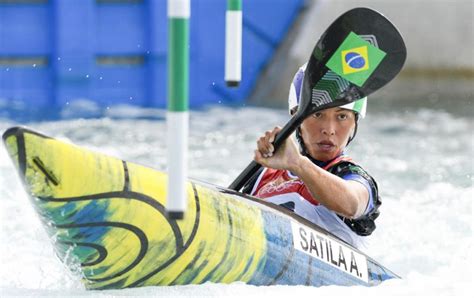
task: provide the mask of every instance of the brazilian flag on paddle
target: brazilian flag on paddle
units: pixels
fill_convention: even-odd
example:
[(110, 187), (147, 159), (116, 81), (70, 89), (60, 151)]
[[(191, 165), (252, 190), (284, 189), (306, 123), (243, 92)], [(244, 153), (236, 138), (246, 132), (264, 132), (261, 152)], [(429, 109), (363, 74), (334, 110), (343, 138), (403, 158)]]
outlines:
[(386, 55), (386, 53), (362, 38), (353, 32), (350, 32), (343, 42), (326, 64), (327, 67), (343, 78), (360, 87), (364, 84)]

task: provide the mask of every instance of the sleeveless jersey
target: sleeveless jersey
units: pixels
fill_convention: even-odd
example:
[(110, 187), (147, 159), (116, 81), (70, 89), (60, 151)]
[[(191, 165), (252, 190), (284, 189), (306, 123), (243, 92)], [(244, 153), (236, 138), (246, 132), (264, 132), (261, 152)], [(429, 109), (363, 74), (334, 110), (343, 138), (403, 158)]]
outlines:
[[(351, 226), (352, 221), (341, 217), (331, 210), (320, 204), (311, 194), (301, 179), (287, 170), (279, 170), (268, 168), (264, 168), (257, 178), (250, 193), (252, 195), (287, 208), (306, 219), (314, 223), (332, 233), (355, 247), (359, 247), (363, 246), (365, 241), (363, 237), (354, 232)], [(367, 188), (369, 195), (368, 204), (364, 213), (361, 218), (370, 214), (374, 211), (377, 200), (374, 200), (374, 195), (378, 197), (375, 182), (371, 183), (372, 179), (368, 174), (364, 176), (365, 171), (361, 168), (353, 163), (349, 157), (344, 155), (338, 157), (322, 168), (329, 171), (345, 180), (351, 180), (356, 181), (362, 184)], [(348, 164), (352, 167), (344, 167), (345, 171), (341, 171), (342, 175), (338, 175), (338, 171), (334, 171), (338, 166)]]

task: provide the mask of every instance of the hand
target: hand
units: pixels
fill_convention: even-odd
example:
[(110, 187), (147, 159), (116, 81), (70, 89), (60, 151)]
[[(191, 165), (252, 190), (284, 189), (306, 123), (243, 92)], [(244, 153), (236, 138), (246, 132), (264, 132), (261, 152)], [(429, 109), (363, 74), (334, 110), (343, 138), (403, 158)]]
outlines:
[(298, 148), (293, 139), (290, 137), (286, 139), (276, 153), (273, 143), (277, 134), (281, 131), (281, 127), (276, 127), (271, 131), (266, 131), (264, 135), (257, 140), (257, 150), (255, 150), (254, 160), (263, 166), (275, 169), (284, 169), (292, 171), (293, 168), (297, 167), (299, 161), (302, 156), (299, 152)]

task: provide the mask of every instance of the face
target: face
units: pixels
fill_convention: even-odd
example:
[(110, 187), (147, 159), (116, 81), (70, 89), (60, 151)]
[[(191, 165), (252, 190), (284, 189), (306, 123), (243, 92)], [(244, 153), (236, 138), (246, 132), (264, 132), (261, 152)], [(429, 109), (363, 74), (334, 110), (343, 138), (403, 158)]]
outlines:
[(344, 149), (350, 137), (353, 133), (355, 128), (355, 113), (349, 110), (336, 107), (317, 112), (304, 120), (300, 127), (301, 133), (307, 152), (314, 158), (321, 161), (328, 161), (339, 155)]

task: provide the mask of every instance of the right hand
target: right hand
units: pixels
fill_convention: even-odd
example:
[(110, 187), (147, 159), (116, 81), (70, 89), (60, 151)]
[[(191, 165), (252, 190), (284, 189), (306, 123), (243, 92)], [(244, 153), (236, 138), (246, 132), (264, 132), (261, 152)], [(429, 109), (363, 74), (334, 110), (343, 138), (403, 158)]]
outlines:
[(288, 137), (278, 150), (276, 153), (273, 144), (277, 134), (281, 131), (281, 127), (276, 127), (270, 131), (266, 131), (264, 135), (257, 140), (257, 148), (255, 151), (254, 160), (258, 163), (265, 167), (276, 169), (283, 169), (290, 170), (297, 165), (299, 158), (300, 160), (301, 155), (296, 144), (292, 138)]

